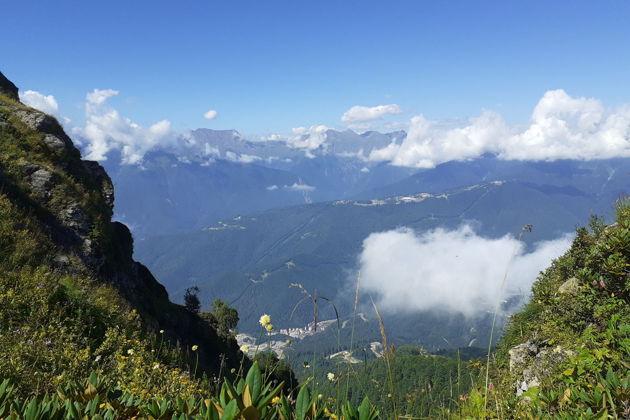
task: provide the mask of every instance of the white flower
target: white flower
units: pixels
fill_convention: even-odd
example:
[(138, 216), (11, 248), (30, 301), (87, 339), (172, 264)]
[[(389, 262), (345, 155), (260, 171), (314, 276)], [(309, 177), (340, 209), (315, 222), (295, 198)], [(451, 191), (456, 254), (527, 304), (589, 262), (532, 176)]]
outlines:
[(335, 379), (335, 374), (331, 372), (330, 371), (327, 375), (327, 379), (330, 381), (334, 381)]
[(242, 345), (240, 348), (241, 352), (246, 353), (250, 350), (250, 346), (248, 345)]
[(134, 354), (134, 350), (132, 349), (128, 349), (127, 352), (127, 354), (132, 355)]

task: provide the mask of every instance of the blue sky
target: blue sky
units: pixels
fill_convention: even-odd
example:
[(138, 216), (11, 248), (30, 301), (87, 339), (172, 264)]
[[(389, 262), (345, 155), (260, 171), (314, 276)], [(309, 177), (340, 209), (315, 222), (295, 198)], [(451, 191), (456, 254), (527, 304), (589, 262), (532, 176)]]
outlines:
[[(63, 114), (79, 125), (84, 117), (85, 94), (95, 88), (121, 91), (109, 101), (123, 115), (145, 126), (167, 118), (178, 131), (197, 127), (234, 128), (245, 133), (261, 135), (289, 131), (293, 127), (320, 124), (338, 128), (346, 127), (340, 116), (353, 105), (398, 104), (403, 113), (391, 118), (405, 120), (418, 113), (433, 119), (460, 118), (477, 115), (488, 109), (499, 112), (509, 123), (526, 123), (536, 103), (547, 90), (562, 88), (575, 97), (595, 97), (610, 107), (630, 102), (630, 24), (630, 1), (550, 1), (279, 1), (107, 1), (18, 1), (4, 3), (0, 46), (1, 70), (21, 88), (54, 95)], [(202, 115), (211, 108), (219, 113), (214, 121), (205, 120)]]

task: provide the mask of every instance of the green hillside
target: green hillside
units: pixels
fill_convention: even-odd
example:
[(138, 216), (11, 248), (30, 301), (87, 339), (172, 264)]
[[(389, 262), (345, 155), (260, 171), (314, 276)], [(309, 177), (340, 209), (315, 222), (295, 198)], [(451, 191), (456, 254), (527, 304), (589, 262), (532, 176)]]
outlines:
[(18, 100), (16, 88), (2, 75), (0, 82), (0, 347), (0, 378), (10, 379), (19, 395), (31, 395), (54, 390), (59, 385), (86, 378), (93, 372), (106, 372), (116, 378), (117, 386), (153, 395), (187, 395), (200, 387), (194, 374), (218, 375), (219, 371), (239, 366), (242, 358), (233, 339), (220, 336), (207, 322), (183, 307), (170, 302), (166, 290), (153, 277), (148, 269), (131, 258), (133, 241), (125, 225), (111, 221), (114, 196), (111, 182), (99, 163), (82, 160), (79, 152), (54, 118), (21, 104)]
[(598, 219), (593, 219), (589, 229), (580, 228), (570, 250), (551, 264), (534, 285), (530, 303), (510, 320), (495, 354), (490, 359), (490, 375), (487, 383), (483, 381), (465, 398), (466, 402), (458, 412), (474, 418), (539, 418), (543, 417), (564, 418), (628, 418), (630, 413), (630, 205), (627, 200), (618, 203), (616, 224), (605, 225)]

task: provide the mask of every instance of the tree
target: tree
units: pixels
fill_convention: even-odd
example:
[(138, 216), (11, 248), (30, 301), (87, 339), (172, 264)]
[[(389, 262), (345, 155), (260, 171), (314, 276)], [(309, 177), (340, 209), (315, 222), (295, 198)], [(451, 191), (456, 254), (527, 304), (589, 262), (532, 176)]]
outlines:
[(217, 322), (217, 329), (220, 335), (228, 335), (237, 325), (239, 321), (238, 311), (234, 308), (230, 307), (228, 303), (220, 299), (215, 299), (212, 304), (212, 312)]
[(194, 313), (198, 313), (200, 309), (201, 304), (198, 296), (200, 289), (196, 286), (192, 286), (185, 290), (184, 300), (186, 309)]

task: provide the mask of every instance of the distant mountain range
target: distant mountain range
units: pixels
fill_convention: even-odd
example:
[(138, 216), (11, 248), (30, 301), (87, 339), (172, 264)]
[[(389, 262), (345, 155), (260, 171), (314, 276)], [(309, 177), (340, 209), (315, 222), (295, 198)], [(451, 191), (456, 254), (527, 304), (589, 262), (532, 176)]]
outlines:
[(384, 187), (391, 183), (402, 180), (417, 171), (410, 168), (395, 167), (382, 162), (367, 162), (363, 154), (404, 138), (405, 132), (385, 134), (369, 132), (360, 135), (350, 130), (342, 132), (327, 130), (325, 144), (312, 148), (294, 147), (286, 141), (248, 141), (232, 130), (221, 131), (197, 129), (182, 137), (178, 150), (169, 149), (147, 153), (141, 164), (123, 164), (114, 151), (103, 164), (111, 175), (117, 190), (116, 216), (129, 225), (138, 238), (202, 228), (223, 218), (283, 206), (353, 197), (366, 190)]
[[(307, 289), (334, 299), (343, 317), (348, 317), (351, 306), (348, 288), (354, 275), (364, 239), (372, 233), (407, 227), (422, 233), (437, 227), (455, 228), (471, 222), (482, 236), (494, 238), (517, 232), (524, 224), (534, 224), (534, 231), (525, 238), (528, 244), (557, 237), (587, 223), (590, 214), (611, 215), (616, 198), (627, 193), (630, 159), (539, 162), (502, 160), (490, 154), (472, 160), (447, 162), (430, 169), (405, 168), (368, 160), (369, 152), (403, 140), (405, 132), (384, 134), (325, 131), (326, 141), (319, 144), (304, 136), (289, 140), (247, 141), (236, 132), (199, 129), (182, 138), (185, 148), (147, 153), (141, 165), (122, 165), (114, 155), (105, 164), (117, 188), (116, 216), (131, 227), (136, 238), (136, 258), (148, 265), (175, 298), (181, 300), (185, 287), (199, 285), (204, 304), (219, 296), (236, 306), (242, 319), (239, 328), (245, 332), (256, 331), (258, 315), (269, 312), (281, 327), (302, 327), (311, 320), (311, 310), (304, 306), (291, 315), (293, 305), (301, 298), (298, 291), (289, 288), (290, 283), (301, 283)], [(455, 345), (465, 345), (482, 337), (487, 318), (469, 320), (425, 313), (420, 323), (418, 316), (388, 316), (393, 340), (439, 347), (445, 338)], [(321, 317), (334, 317), (331, 309), (322, 308)], [(364, 328), (378, 334), (373, 325)], [(409, 334), (410, 328), (423, 334)]]

